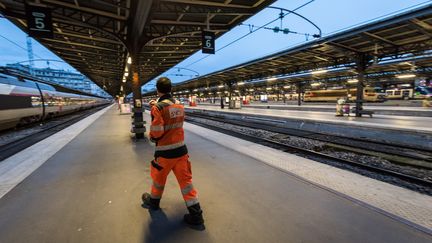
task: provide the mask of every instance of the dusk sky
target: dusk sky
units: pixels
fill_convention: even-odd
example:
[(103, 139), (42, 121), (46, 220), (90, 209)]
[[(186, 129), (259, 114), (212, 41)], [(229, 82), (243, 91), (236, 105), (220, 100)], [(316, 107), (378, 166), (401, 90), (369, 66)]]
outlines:
[[(289, 48), (306, 41), (305, 36), (292, 34), (284, 34), (262, 29), (250, 35), (222, 50), (217, 51), (222, 47), (249, 32), (249, 26), (239, 26), (224, 35), (216, 41), (216, 53), (194, 64), (194, 62), (207, 55), (197, 52), (189, 58), (178, 64), (178, 66), (194, 70), (202, 75), (219, 70)], [(432, 1), (416, 0), (316, 0), (296, 12), (309, 19), (321, 28), (324, 36), (345, 28), (351, 27), (370, 20), (379, 18), (413, 6), (421, 6), (418, 4), (431, 4)], [(28, 60), (26, 49), (26, 34), (4, 18), (0, 18), (0, 66), (10, 63), (14, 63)], [(288, 15), (283, 19), (282, 26), (296, 32), (315, 34), (317, 30), (310, 24), (295, 15)], [(266, 9), (244, 22), (246, 24), (261, 26), (278, 17), (280, 11), (273, 9)], [(35, 60), (39, 58), (61, 60), (61, 59), (33, 40), (33, 49)], [(193, 72), (183, 70), (171, 69), (161, 76), (167, 75), (175, 82), (190, 79)], [(304, 0), (280, 0), (272, 5), (292, 10), (308, 2)], [(70, 65), (57, 62), (51, 62), (49, 67), (74, 70)], [(36, 62), (36, 67), (47, 67), (46, 62)], [(279, 20), (267, 27), (281, 26)], [(144, 87), (153, 88), (154, 84), (150, 82)], [(179, 74), (189, 76), (175, 76)]]

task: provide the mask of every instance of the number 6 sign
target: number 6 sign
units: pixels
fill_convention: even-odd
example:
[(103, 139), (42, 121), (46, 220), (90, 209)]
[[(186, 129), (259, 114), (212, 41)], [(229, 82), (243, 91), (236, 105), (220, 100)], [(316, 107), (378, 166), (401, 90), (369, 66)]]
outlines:
[(202, 53), (213, 54), (215, 54), (215, 36), (214, 32), (207, 31), (203, 31), (202, 34)]
[(48, 8), (38, 6), (26, 5), (26, 10), (27, 24), (28, 32), (32, 37), (49, 38), (53, 38), (52, 24), (51, 15), (51, 10)]

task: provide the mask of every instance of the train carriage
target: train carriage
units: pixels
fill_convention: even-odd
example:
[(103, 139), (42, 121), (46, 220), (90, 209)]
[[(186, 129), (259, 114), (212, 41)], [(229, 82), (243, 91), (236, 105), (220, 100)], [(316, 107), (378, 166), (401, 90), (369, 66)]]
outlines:
[(55, 87), (47, 84), (26, 79), (16, 77), (0, 73), (0, 130), (14, 127), (18, 125), (42, 120), (48, 117), (52, 117), (80, 110), (89, 108), (108, 103), (107, 99), (71, 93), (57, 91)]
[[(348, 98), (352, 100), (355, 100), (357, 96), (357, 89), (336, 89), (332, 90), (320, 90), (306, 91), (304, 95), (304, 102), (334, 102), (340, 98)], [(382, 102), (386, 100), (384, 93), (378, 92), (375, 88), (369, 87), (365, 87), (363, 91), (363, 100), (370, 102)]]

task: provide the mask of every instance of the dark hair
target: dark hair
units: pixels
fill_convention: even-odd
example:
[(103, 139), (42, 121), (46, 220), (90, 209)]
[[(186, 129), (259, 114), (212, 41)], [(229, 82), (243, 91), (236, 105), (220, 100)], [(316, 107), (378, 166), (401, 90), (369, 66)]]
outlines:
[(164, 94), (172, 92), (171, 91), (172, 86), (171, 84), (171, 80), (169, 78), (165, 77), (162, 77), (158, 79), (156, 85), (157, 90), (161, 93), (165, 93)]

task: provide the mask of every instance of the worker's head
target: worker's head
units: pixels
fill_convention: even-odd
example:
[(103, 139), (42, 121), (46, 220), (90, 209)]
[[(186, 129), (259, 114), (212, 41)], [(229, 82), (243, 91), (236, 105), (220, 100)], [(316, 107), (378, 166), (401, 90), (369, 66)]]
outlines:
[(165, 77), (162, 77), (157, 80), (156, 85), (157, 91), (159, 96), (166, 94), (169, 94), (171, 91), (172, 86), (171, 84), (171, 80), (169, 78)]

